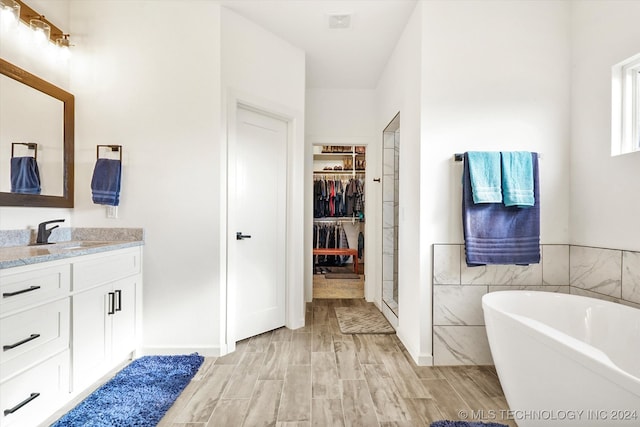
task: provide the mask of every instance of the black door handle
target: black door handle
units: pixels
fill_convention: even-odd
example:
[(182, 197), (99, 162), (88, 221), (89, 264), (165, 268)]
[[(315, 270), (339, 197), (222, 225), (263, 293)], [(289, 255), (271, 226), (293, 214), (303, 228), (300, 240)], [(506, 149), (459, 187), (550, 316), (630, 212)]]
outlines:
[(243, 235), (242, 232), (237, 232), (236, 235), (236, 239), (238, 240), (242, 240), (246, 238), (251, 238), (251, 235)]

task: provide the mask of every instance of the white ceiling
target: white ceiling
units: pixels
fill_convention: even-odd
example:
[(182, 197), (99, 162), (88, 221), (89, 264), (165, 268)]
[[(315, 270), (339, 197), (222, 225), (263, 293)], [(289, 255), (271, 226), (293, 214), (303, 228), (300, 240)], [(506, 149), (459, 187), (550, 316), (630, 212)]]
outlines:
[[(306, 75), (308, 88), (354, 89), (370, 89), (374, 88), (415, 6), (417, 0), (223, 0), (223, 5), (256, 23), (306, 52)], [(328, 21), (329, 14), (351, 14), (351, 29), (329, 29)]]

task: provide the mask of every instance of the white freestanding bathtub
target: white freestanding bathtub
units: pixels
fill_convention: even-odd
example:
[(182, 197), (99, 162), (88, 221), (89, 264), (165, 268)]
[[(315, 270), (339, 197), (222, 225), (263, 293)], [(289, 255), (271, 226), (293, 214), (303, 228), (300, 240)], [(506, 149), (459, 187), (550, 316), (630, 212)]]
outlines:
[(497, 414), (503, 418), (513, 418), (519, 427), (560, 426), (640, 426), (640, 310), (619, 304), (581, 296), (546, 292), (516, 291), (500, 291), (483, 295), (482, 302), (488, 338), (496, 369), (510, 409), (509, 414)]

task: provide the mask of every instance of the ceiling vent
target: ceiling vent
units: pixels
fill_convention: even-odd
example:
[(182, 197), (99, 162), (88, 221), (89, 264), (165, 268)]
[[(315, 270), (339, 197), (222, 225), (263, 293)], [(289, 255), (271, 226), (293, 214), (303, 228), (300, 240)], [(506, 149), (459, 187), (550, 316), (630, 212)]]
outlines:
[(339, 13), (334, 14), (329, 14), (329, 29), (347, 29), (351, 27), (351, 14), (345, 13)]

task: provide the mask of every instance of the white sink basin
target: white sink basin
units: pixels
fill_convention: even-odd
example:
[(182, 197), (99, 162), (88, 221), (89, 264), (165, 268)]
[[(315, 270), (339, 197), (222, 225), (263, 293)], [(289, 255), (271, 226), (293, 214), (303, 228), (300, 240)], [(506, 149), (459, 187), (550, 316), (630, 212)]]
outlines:
[(100, 246), (108, 245), (113, 242), (101, 241), (71, 241), (67, 242), (61, 242), (55, 243), (43, 247), (53, 251), (72, 250), (82, 249)]

